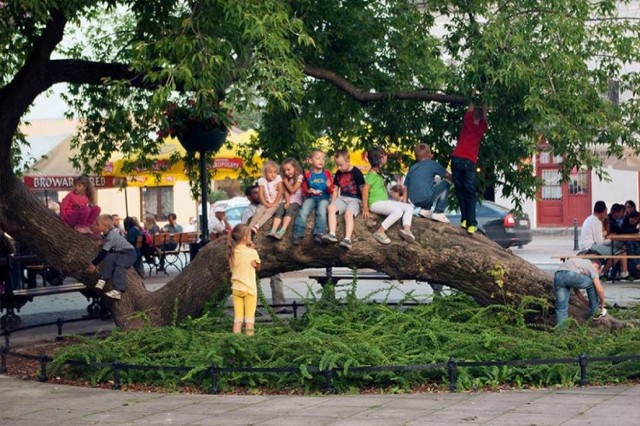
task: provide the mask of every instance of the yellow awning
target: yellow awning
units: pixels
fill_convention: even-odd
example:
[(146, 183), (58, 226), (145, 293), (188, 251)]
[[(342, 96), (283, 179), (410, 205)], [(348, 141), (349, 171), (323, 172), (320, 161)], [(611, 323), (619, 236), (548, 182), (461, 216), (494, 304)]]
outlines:
[[(113, 155), (111, 160), (104, 166), (103, 175), (122, 177), (126, 178), (128, 186), (146, 187), (155, 186), (172, 186), (178, 181), (187, 181), (183, 161), (178, 161), (172, 164), (170, 160), (175, 155), (183, 156), (187, 153), (176, 138), (166, 138), (160, 152), (155, 158), (151, 168), (128, 173), (124, 172), (123, 168), (126, 163), (123, 155), (119, 153)], [(244, 131), (234, 128), (230, 133), (225, 144), (216, 154), (209, 166), (214, 175), (214, 180), (237, 179), (243, 170), (250, 175), (256, 174), (256, 170), (251, 170), (246, 167), (243, 160), (238, 153), (236, 147), (246, 144), (256, 132), (254, 130)], [(256, 164), (261, 164), (261, 158), (256, 154), (253, 159)]]

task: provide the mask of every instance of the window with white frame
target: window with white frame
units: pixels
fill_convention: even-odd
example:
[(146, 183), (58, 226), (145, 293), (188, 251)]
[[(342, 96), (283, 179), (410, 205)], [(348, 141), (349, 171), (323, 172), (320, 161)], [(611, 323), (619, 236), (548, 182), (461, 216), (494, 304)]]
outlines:
[(143, 204), (144, 216), (149, 215), (153, 215), (157, 221), (166, 221), (169, 213), (174, 212), (174, 205), (173, 186), (161, 186), (155, 187), (143, 188)]

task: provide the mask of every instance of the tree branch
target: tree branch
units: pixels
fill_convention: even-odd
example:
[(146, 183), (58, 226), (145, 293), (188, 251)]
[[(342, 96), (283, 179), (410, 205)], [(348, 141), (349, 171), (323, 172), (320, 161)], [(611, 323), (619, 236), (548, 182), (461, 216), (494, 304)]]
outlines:
[(144, 81), (144, 75), (131, 69), (130, 65), (119, 63), (112, 63), (98, 62), (83, 60), (52, 60), (49, 64), (48, 80), (51, 85), (62, 82), (76, 84), (102, 85), (107, 80), (127, 80), (130, 86), (141, 88), (148, 89), (157, 88), (158, 84)]
[(330, 83), (359, 102), (364, 103), (394, 100), (410, 100), (427, 101), (443, 103), (448, 103), (454, 105), (466, 105), (468, 101), (467, 97), (456, 95), (450, 95), (421, 90), (413, 91), (383, 92), (366, 92), (359, 89), (345, 78), (332, 71), (310, 65), (304, 65), (303, 72), (307, 75)]
[(50, 19), (41, 34), (34, 42), (33, 49), (22, 67), (17, 73), (13, 80), (2, 89), (2, 95), (0, 99), (0, 167), (2, 167), (2, 173), (12, 173), (10, 166), (10, 157), (11, 139), (21, 118), (38, 95), (50, 87), (46, 81), (46, 66), (51, 54), (55, 48), (62, 40), (67, 20), (63, 12), (57, 8), (50, 11)]

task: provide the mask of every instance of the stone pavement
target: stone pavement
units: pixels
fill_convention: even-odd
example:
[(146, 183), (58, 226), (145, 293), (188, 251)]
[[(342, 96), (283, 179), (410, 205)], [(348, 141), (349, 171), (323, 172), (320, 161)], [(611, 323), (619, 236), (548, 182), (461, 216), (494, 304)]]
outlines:
[(475, 424), (496, 425), (610, 425), (620, 426), (640, 424), (640, 385), (626, 385), (611, 387), (596, 387), (472, 393), (428, 393), (393, 395), (252, 396), (232, 395), (191, 395), (112, 391), (24, 381), (0, 375), (0, 424), (11, 425), (79, 424), (84, 425), (100, 424), (243, 425), (463, 425)]
[[(68, 424), (99, 424), (245, 425), (254, 424), (259, 425), (460, 425), (477, 424), (500, 425), (640, 425), (640, 385), (470, 393), (430, 393), (391, 395), (359, 395), (267, 396), (162, 394), (91, 389), (27, 381), (0, 375), (0, 424), (15, 425)], [(514, 248), (513, 252), (549, 273), (553, 272), (561, 262), (550, 257), (572, 252), (573, 242), (570, 237), (536, 237), (533, 242), (521, 249)], [(604, 283), (609, 303), (636, 304), (640, 297), (640, 283)], [(285, 297), (300, 300), (300, 295), (320, 290), (316, 283), (308, 280), (308, 271), (285, 274)], [(391, 290), (394, 299), (400, 297), (407, 291), (414, 291), (428, 298), (431, 290), (428, 285), (407, 281)], [(34, 331), (12, 335), (12, 347), (43, 338)], [(357, 293), (362, 297), (381, 285), (374, 282), (360, 282)], [(110, 321), (91, 321), (94, 330), (111, 328)], [(68, 294), (60, 305), (78, 310)], [(166, 277), (151, 279), (150, 287), (158, 288)], [(266, 296), (270, 297), (268, 280), (262, 280)], [(39, 317), (37, 305), (33, 305), (29, 316)], [(57, 315), (56, 307), (43, 306), (52, 311), (41, 315)], [(56, 328), (46, 334), (50, 340)]]

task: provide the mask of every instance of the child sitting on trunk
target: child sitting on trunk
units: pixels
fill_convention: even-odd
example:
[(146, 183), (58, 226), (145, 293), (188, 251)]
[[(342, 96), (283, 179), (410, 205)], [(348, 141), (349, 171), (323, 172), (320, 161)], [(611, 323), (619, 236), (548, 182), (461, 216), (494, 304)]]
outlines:
[(127, 282), (126, 277), (127, 269), (133, 266), (137, 258), (135, 248), (120, 233), (119, 229), (113, 227), (113, 219), (111, 215), (105, 214), (99, 216), (97, 220), (97, 228), (103, 235), (103, 242), (102, 249), (86, 270), (91, 273), (97, 271), (97, 265), (104, 260), (101, 276), (94, 288), (100, 290), (104, 289), (107, 280), (113, 278), (113, 289), (104, 294), (111, 299), (121, 300), (121, 295), (126, 289)]

